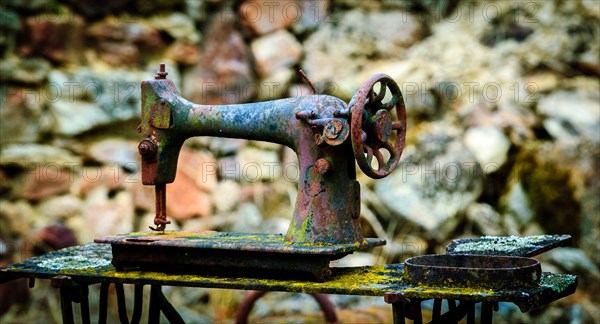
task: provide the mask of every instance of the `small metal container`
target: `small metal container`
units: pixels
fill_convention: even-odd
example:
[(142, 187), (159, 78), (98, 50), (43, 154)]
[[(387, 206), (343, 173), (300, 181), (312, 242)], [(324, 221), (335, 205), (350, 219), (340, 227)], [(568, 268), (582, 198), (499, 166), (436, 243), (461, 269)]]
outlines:
[(410, 258), (405, 261), (404, 278), (408, 283), (418, 286), (446, 287), (451, 288), (467, 288), (497, 290), (511, 290), (516, 289), (520, 290), (537, 286), (541, 276), (541, 267), (540, 262), (532, 258), (500, 256), (460, 255), (427, 255)]

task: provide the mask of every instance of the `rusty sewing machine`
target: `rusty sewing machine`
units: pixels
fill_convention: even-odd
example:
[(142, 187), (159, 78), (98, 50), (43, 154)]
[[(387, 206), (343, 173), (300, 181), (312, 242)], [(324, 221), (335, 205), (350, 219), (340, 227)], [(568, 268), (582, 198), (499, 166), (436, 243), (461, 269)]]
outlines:
[[(363, 238), (360, 222), (360, 186), (356, 179), (355, 160), (363, 172), (373, 178), (384, 178), (397, 167), (404, 145), (406, 130), (406, 116), (403, 98), (397, 83), (385, 74), (376, 74), (366, 81), (348, 105), (336, 97), (325, 95), (311, 95), (257, 103), (230, 105), (199, 105), (182, 98), (162, 65), (154, 80), (143, 81), (141, 85), (142, 109), (142, 122), (138, 129), (143, 137), (138, 147), (142, 158), (142, 184), (155, 186), (156, 212), (154, 233), (136, 233), (96, 239), (100, 243), (111, 243), (113, 251), (113, 263), (117, 268), (144, 267), (160, 269), (193, 266), (209, 269), (236, 269), (309, 273), (321, 280), (330, 273), (329, 263), (355, 251), (386, 244), (384, 239)], [(179, 152), (185, 140), (194, 136), (228, 137), (285, 144), (297, 153), (299, 164), (298, 192), (292, 220), (286, 235), (227, 233), (202, 234), (171, 231), (165, 232), (168, 222), (166, 214), (166, 184), (174, 182)]]
[[(154, 185), (156, 194), (156, 217), (151, 231), (97, 238), (95, 242), (57, 251), (0, 269), (0, 283), (19, 278), (51, 278), (53, 286), (60, 289), (63, 323), (73, 323), (72, 302), (80, 302), (83, 322), (89, 322), (88, 285), (100, 283), (100, 322), (106, 322), (108, 286), (115, 285), (121, 322), (128, 323), (123, 287), (123, 283), (135, 285), (134, 308), (131, 323), (140, 321), (144, 285), (151, 285), (149, 322), (159, 322), (161, 312), (173, 323), (184, 322), (161, 292), (161, 285), (255, 290), (383, 296), (392, 306), (395, 323), (403, 323), (406, 317), (422, 323), (421, 302), (433, 299), (432, 322), (457, 322), (466, 315), (468, 323), (475, 323), (475, 303), (481, 303), (481, 323), (490, 323), (499, 302), (512, 302), (525, 312), (574, 293), (577, 285), (577, 276), (542, 272), (540, 262), (531, 257), (554, 248), (571, 244), (570, 235), (553, 235), (467, 238), (455, 240), (447, 248), (447, 254), (416, 256), (401, 263), (367, 267), (330, 268), (330, 262), (355, 251), (385, 244), (383, 239), (363, 238), (360, 223), (360, 187), (356, 180), (355, 161), (363, 172), (374, 178), (384, 178), (396, 168), (403, 149), (406, 132), (406, 118), (403, 98), (397, 84), (386, 74), (376, 74), (366, 81), (348, 105), (333, 96), (315, 95), (249, 104), (218, 106), (194, 104), (181, 97), (162, 64), (155, 80), (142, 82), (142, 139), (138, 147), (142, 158), (142, 177), (144, 185)], [(165, 185), (174, 181), (179, 151), (186, 139), (193, 136), (221, 136), (273, 142), (291, 147), (298, 154), (300, 173), (296, 205), (287, 234), (206, 233), (167, 231)], [(260, 294), (251, 294), (238, 318), (239, 323), (245, 323), (254, 298)], [(442, 315), (442, 300), (447, 300), (448, 311)]]

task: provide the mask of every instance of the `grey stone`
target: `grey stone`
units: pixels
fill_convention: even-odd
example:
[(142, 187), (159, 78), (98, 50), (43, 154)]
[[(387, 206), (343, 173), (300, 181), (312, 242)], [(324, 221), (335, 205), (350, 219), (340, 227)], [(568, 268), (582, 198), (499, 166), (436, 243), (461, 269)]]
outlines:
[(150, 21), (150, 25), (159, 30), (164, 31), (174, 38), (185, 40), (192, 43), (197, 43), (202, 39), (199, 33), (195, 28), (193, 20), (189, 16), (176, 12), (169, 15), (154, 16)]
[(0, 81), (7, 82), (13, 82), (29, 84), (39, 84), (45, 81), (51, 67), (49, 62), (41, 58), (24, 58), (10, 57), (1, 61), (0, 62)]
[(523, 188), (522, 184), (519, 182), (513, 182), (510, 187), (509, 191), (500, 199), (500, 205), (504, 212), (509, 213), (516, 216), (520, 224), (524, 225), (530, 222), (534, 218), (534, 213), (531, 207), (529, 199)]
[[(204, 218), (194, 218), (187, 220), (185, 220), (182, 224), (181, 230), (186, 231), (194, 231), (199, 232), (205, 231), (216, 228), (214, 221), (214, 217), (206, 217)], [(150, 223), (153, 223), (154, 214), (151, 214), (152, 218), (148, 219)], [(213, 216), (218, 216), (217, 214)]]
[(41, 214), (34, 209), (31, 205), (24, 200), (19, 200), (15, 202), (11, 202), (6, 200), (0, 200), (0, 235), (4, 238), (18, 238), (23, 237), (29, 234), (31, 230), (37, 226), (39, 226), (49, 223), (45, 221)]
[(539, 223), (535, 222), (531, 222), (527, 224), (526, 224), (522, 230), (521, 231), (521, 235), (524, 236), (544, 235), (545, 233), (544, 229), (543, 229)]
[(577, 274), (583, 276), (586, 281), (595, 282), (600, 279), (600, 271), (598, 267), (586, 254), (582, 249), (565, 247), (563, 248), (554, 249), (544, 254), (544, 259), (545, 259), (551, 262), (556, 266), (562, 269), (567, 273)]
[(593, 92), (575, 91), (557, 91), (539, 100), (537, 107), (540, 113), (546, 116), (544, 123), (546, 130), (556, 139), (569, 142), (578, 141), (582, 139), (587, 139), (595, 143), (600, 144), (600, 95), (597, 91)]
[(463, 211), (480, 196), (483, 188), (483, 173), (474, 157), (459, 139), (451, 134), (440, 124), (441, 128), (421, 135), (416, 145), (405, 150), (405, 156), (395, 173), (375, 183), (375, 192), (392, 213), (421, 226), (428, 231), (437, 230), (430, 235), (442, 235), (453, 228), (442, 228), (442, 225), (452, 226), (454, 216)]
[(290, 219), (281, 217), (273, 217), (267, 219), (263, 221), (260, 227), (261, 229), (261, 233), (283, 234), (285, 235), (290, 224)]
[(193, 65), (199, 62), (200, 58), (200, 50), (197, 45), (191, 43), (187, 41), (176, 40), (173, 44), (169, 45), (165, 57), (172, 61), (182, 65)]
[(217, 212), (221, 213), (225, 213), (230, 211), (234, 209), (240, 201), (241, 195), (241, 190), (240, 186), (237, 182), (230, 180), (225, 180), (218, 183), (216, 188), (212, 195), (212, 200)]
[(241, 34), (236, 28), (232, 15), (224, 11), (214, 15), (206, 30), (202, 43), (199, 62), (183, 74), (183, 87), (181, 91), (186, 99), (199, 104), (230, 104), (243, 102), (248, 100), (256, 95), (256, 86), (253, 82), (254, 76), (251, 67), (250, 52)]
[(128, 170), (133, 171), (138, 170), (138, 162), (137, 142), (129, 141), (117, 138), (109, 138), (93, 143), (87, 148), (86, 155), (96, 161), (107, 164), (116, 164)]
[[(304, 44), (306, 56), (302, 65), (304, 70), (314, 83), (335, 83), (337, 89), (333, 92), (345, 99), (350, 99), (364, 80), (360, 74), (362, 70), (368, 68), (380, 61), (401, 59), (405, 55), (406, 49), (422, 38), (423, 30), (421, 24), (414, 16), (403, 11), (393, 10), (384, 12), (368, 11), (357, 9), (346, 12), (335, 14), (328, 18), (338, 23), (334, 24), (325, 24), (309, 37)], [(377, 60), (372, 59), (377, 56)]]
[(251, 47), (256, 63), (256, 67), (259, 74), (264, 77), (271, 75), (281, 69), (285, 69), (290, 67), (297, 63), (302, 54), (302, 47), (291, 33), (284, 30), (280, 30), (256, 39), (252, 42)]
[(118, 233), (128, 233), (133, 230), (134, 210), (133, 206), (133, 201), (131, 193), (125, 191), (121, 191), (111, 198), (107, 187), (97, 187), (89, 193), (83, 205), (83, 218), (86, 226), (77, 233), (79, 239), (83, 242), (90, 242), (95, 238), (100, 236), (111, 235)]
[(506, 235), (515, 236), (519, 236), (521, 232), (519, 223), (515, 216), (511, 214), (504, 214), (502, 218), (502, 223), (503, 229), (506, 234)]
[(303, 0), (301, 1), (297, 1), (300, 9), (300, 14), (293, 17), (294, 23), (292, 27), (294, 33), (299, 34), (316, 29), (323, 24), (331, 23), (329, 17), (331, 9), (331, 0)]
[(406, 88), (407, 84), (404, 84), (405, 88), (401, 89), (405, 102), (407, 115), (418, 120), (430, 120), (437, 116), (440, 112), (440, 102), (433, 90), (427, 89), (419, 89), (414, 87), (414, 86), (409, 89)]
[[(139, 80), (152, 79), (153, 75), (158, 69), (158, 63), (148, 67), (148, 72), (120, 70), (109, 71), (97, 69), (91, 69), (86, 67), (67, 71), (53, 70), (49, 75), (49, 82), (56, 95), (51, 98), (46, 98), (49, 109), (55, 119), (55, 126), (52, 131), (57, 134), (70, 136), (79, 134), (97, 127), (120, 121), (124, 121), (139, 118), (141, 101), (139, 87)], [(179, 83), (176, 71), (171, 64), (168, 64), (169, 78), (173, 77), (175, 84)]]
[(233, 232), (257, 233), (261, 232), (260, 226), (263, 219), (261, 214), (256, 205), (249, 203), (241, 203), (236, 212), (237, 220), (233, 225)]
[(88, 103), (80, 101), (69, 102), (67, 101), (58, 101), (51, 104), (49, 108), (51, 113), (55, 120), (53, 132), (57, 134), (69, 136), (76, 135), (89, 130), (99, 125), (108, 124), (111, 120), (104, 111), (94, 103)]
[(507, 154), (510, 147), (510, 141), (502, 131), (501, 129), (493, 126), (485, 126), (483, 127), (476, 127), (470, 128), (466, 131), (464, 141), (467, 147), (475, 156), (485, 173), (491, 173), (503, 166), (507, 159)]
[[(88, 60), (102, 61), (116, 67), (141, 65), (156, 57), (164, 57), (163, 51), (165, 44), (161, 32), (152, 25), (152, 21), (144, 20), (137, 18), (126, 17), (112, 18), (108, 17), (92, 24), (86, 30), (87, 37), (93, 45), (94, 51), (88, 54)], [(165, 16), (160, 16), (166, 20), (162, 27), (169, 28), (169, 17)]]
[(40, 133), (46, 130), (48, 126), (48, 118), (43, 112), (39, 89), (32, 89), (8, 87), (0, 86), (0, 123), (0, 143), (35, 142), (39, 139)]
[(466, 215), (468, 219), (474, 223), (482, 234), (488, 236), (499, 236), (505, 234), (502, 230), (501, 222), (501, 218), (500, 214), (489, 205), (484, 203), (472, 203), (466, 210)]
[(0, 153), (0, 165), (14, 165), (27, 168), (54, 163), (65, 166), (74, 165), (72, 166), (80, 165), (81, 159), (65, 149), (54, 146), (35, 144), (14, 144), (3, 147)]
[(82, 201), (78, 198), (72, 195), (63, 195), (49, 198), (41, 202), (37, 207), (38, 211), (42, 214), (56, 221), (63, 221), (69, 218), (79, 216), (81, 215), (81, 211)]
[(35, 169), (28, 171), (25, 175), (22, 190), (19, 195), (30, 201), (39, 201), (51, 197), (51, 196), (63, 194), (69, 192), (73, 186), (74, 182), (74, 171), (77, 170), (75, 165), (62, 165), (55, 162), (52, 162), (46, 165), (39, 164)]
[(259, 92), (257, 97), (257, 101), (264, 101), (278, 99), (285, 97), (290, 82), (296, 74), (292, 69), (284, 68), (286, 69), (280, 69), (276, 71), (264, 78), (260, 81), (260, 85)]
[(305, 1), (289, 0), (282, 0), (274, 2), (269, 2), (253, 0), (249, 0), (242, 2), (238, 11), (241, 24), (252, 34), (257, 35), (263, 35), (278, 30), (284, 29), (295, 23), (303, 13), (301, 13), (301, 3)]
[(277, 152), (273, 151), (265, 151), (250, 147), (246, 147), (239, 151), (237, 158), (236, 170), (239, 176), (239, 181), (252, 183), (256, 182), (265, 181), (271, 182), (280, 178), (282, 171)]

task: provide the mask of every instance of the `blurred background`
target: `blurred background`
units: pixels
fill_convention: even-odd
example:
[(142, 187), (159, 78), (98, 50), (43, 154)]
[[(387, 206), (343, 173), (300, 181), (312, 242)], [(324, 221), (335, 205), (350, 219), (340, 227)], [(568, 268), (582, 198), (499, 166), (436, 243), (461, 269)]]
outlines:
[[(262, 101), (312, 93), (297, 71), (302, 68), (321, 93), (332, 94), (348, 102), (364, 81), (373, 73), (385, 72), (400, 84), (406, 101), (409, 125), (407, 143), (398, 171), (377, 182), (357, 171), (362, 188), (362, 219), (365, 236), (387, 238), (387, 246), (345, 258), (336, 265), (384, 264), (427, 253), (442, 253), (451, 239), (487, 235), (572, 234), (574, 247), (554, 250), (541, 256), (543, 271), (575, 274), (580, 278), (576, 294), (524, 315), (516, 307), (503, 303), (494, 318), (499, 322), (543, 322), (599, 323), (600, 205), (600, 1), (592, 0), (497, 1), (425, 0), (293, 0), (277, 1), (177, 0), (173, 1), (115, 0), (0, 0), (0, 266), (55, 249), (92, 241), (95, 237), (148, 229), (154, 216), (153, 190), (141, 184), (137, 151), (141, 80), (152, 79), (161, 61), (184, 97), (197, 103), (224, 104)], [(180, 157), (176, 182), (167, 186), (169, 229), (282, 233), (287, 230), (297, 190), (297, 159), (292, 150), (274, 144), (208, 137), (188, 139)], [(61, 322), (57, 293), (41, 280), (30, 290), (24, 281), (0, 285), (0, 322)], [(166, 294), (188, 323), (230, 322), (245, 292), (165, 287)], [(306, 295), (272, 293), (257, 302), (252, 318), (256, 321), (322, 322), (316, 302)], [(343, 322), (390, 322), (392, 309), (379, 298), (332, 296)], [(97, 317), (96, 293), (91, 290), (92, 315)], [(116, 301), (111, 300), (109, 315), (117, 320)]]

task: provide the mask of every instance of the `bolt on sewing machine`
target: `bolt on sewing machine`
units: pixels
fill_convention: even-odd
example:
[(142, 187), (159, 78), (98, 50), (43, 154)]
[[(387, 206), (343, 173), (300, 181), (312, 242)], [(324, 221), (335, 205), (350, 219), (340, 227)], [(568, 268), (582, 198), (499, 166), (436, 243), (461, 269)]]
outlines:
[[(199, 105), (182, 98), (162, 65), (154, 80), (143, 81), (141, 85), (142, 111), (142, 122), (138, 130), (143, 136), (138, 149), (142, 157), (142, 184), (155, 186), (156, 202), (155, 233), (135, 233), (98, 239), (95, 242), (112, 243), (114, 265), (118, 268), (133, 267), (155, 267), (159, 269), (193, 266), (210, 269), (279, 270), (310, 273), (320, 279), (329, 274), (329, 262), (356, 251), (385, 244), (385, 240), (363, 237), (360, 222), (360, 186), (356, 179), (355, 160), (363, 172), (373, 178), (381, 178), (390, 174), (397, 166), (404, 146), (406, 131), (406, 116), (403, 98), (397, 83), (385, 74), (377, 74), (368, 79), (348, 104), (336, 97), (325, 95), (313, 95), (256, 103), (232, 105)], [(227, 233), (202, 234), (186, 232), (165, 232), (168, 221), (166, 213), (166, 184), (174, 182), (179, 152), (185, 140), (195, 136), (213, 136), (272, 142), (288, 146), (296, 152), (299, 162), (298, 194), (290, 226), (286, 235)]]

